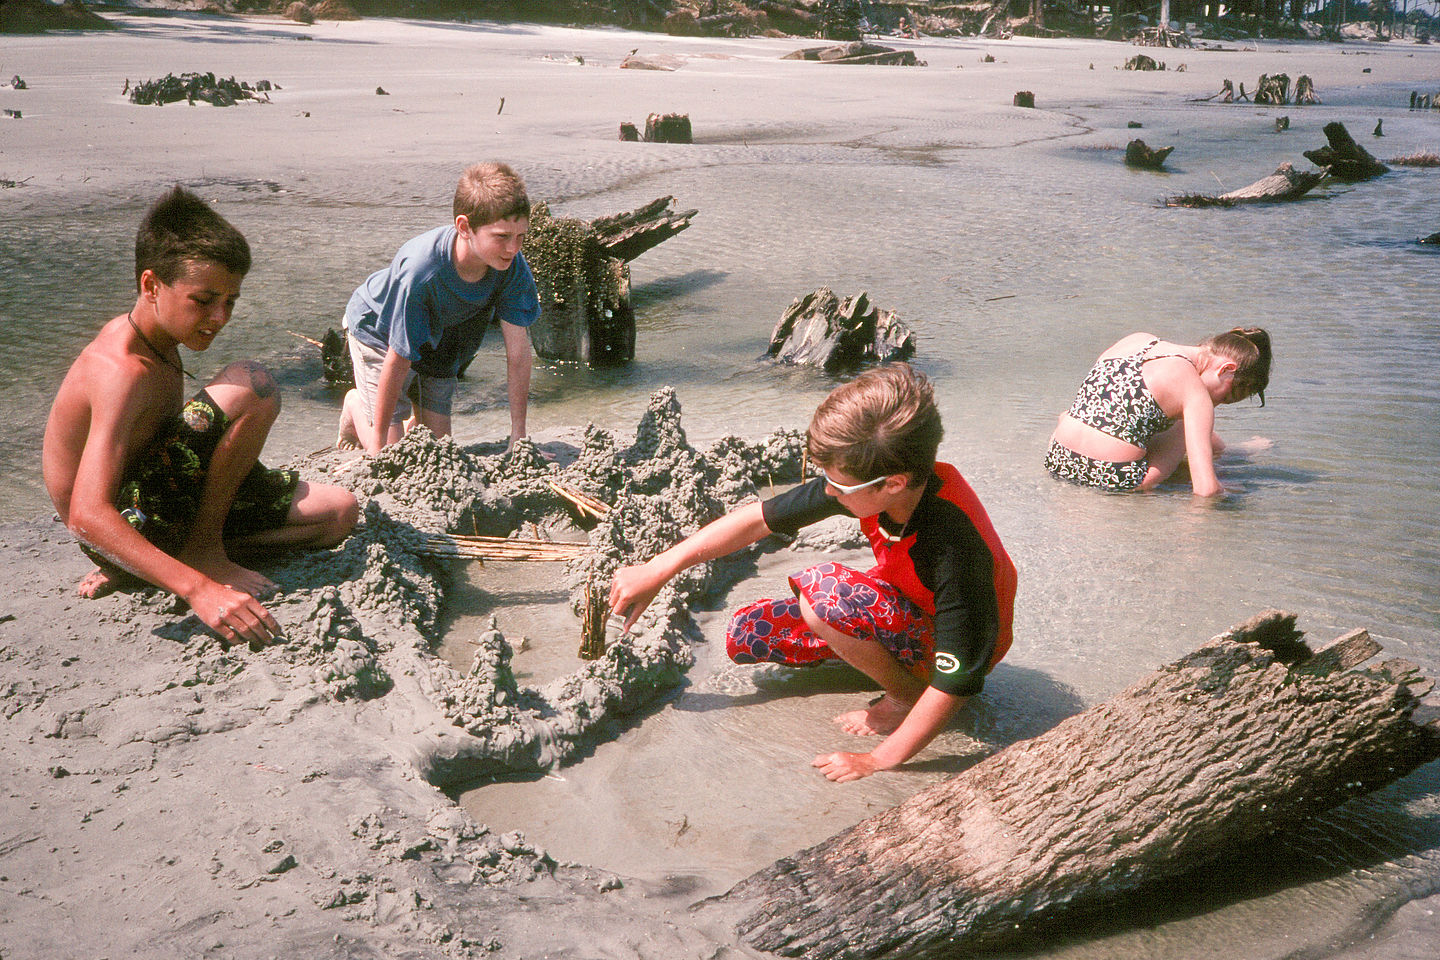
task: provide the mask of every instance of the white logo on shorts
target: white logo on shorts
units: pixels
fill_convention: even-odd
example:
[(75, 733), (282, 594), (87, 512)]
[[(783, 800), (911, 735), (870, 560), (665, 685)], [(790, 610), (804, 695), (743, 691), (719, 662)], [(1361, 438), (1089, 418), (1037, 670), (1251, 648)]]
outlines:
[(942, 652), (935, 655), (935, 668), (939, 673), (950, 674), (957, 672), (960, 667), (960, 662), (954, 655)]

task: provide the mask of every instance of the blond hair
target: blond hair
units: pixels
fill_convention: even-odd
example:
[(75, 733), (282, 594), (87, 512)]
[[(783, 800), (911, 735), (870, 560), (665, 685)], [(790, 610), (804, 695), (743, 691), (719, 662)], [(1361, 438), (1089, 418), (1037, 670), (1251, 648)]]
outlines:
[(923, 482), (933, 470), (943, 430), (930, 379), (906, 363), (894, 363), (870, 370), (832, 391), (815, 411), (807, 432), (807, 451), (819, 466), (839, 469), (862, 481), (885, 475), (905, 473)]
[(472, 165), (463, 172), (458, 182), (453, 201), (453, 217), (465, 215), (472, 230), (500, 220), (530, 216), (530, 205), (523, 180), (507, 164), (496, 162), (483, 162)]

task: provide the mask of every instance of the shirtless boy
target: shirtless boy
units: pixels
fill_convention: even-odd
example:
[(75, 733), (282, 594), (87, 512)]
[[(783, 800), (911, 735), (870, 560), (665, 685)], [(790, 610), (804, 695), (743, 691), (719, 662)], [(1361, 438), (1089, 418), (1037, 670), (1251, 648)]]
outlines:
[(111, 591), (127, 573), (176, 594), (226, 642), (266, 642), (279, 634), (278, 624), (258, 600), (276, 588), (267, 578), (230, 560), (230, 552), (333, 545), (344, 539), (359, 518), (355, 497), (343, 488), (302, 482), (294, 471), (265, 469), (257, 459), (281, 405), (277, 385), (266, 369), (253, 362), (232, 362), (189, 402), (184, 401), (185, 374), (177, 345), (203, 352), (229, 321), (252, 257), (243, 235), (194, 195), (177, 186), (152, 205), (137, 231), (135, 274), (138, 294), (131, 309), (106, 323), (69, 369), (51, 409), (43, 444), (43, 470), (46, 487), (59, 515), (99, 567), (78, 586), (81, 596), (94, 597)]

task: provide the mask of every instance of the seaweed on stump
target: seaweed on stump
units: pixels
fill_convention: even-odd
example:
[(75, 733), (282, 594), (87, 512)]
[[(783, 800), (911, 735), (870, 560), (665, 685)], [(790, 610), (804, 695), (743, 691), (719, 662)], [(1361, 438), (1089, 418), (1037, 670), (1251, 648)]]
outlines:
[(1440, 709), (1420, 701), (1433, 686), (1413, 664), (1394, 660), (1355, 670), (1381, 648), (1360, 629), (1313, 653), (1300, 639), (1293, 614), (1269, 610), (1040, 736), (1011, 746), (964, 772), (818, 845), (760, 870), (725, 894), (717, 906), (743, 914), (736, 931), (752, 948), (815, 960), (834, 958), (948, 958), (991, 949), (1174, 878), (1362, 794), (1370, 793), (1440, 756)]
[(1151, 148), (1141, 139), (1136, 138), (1127, 144), (1124, 160), (1126, 165), (1134, 168), (1158, 170), (1163, 169), (1165, 161), (1175, 148), (1173, 146), (1158, 148)]

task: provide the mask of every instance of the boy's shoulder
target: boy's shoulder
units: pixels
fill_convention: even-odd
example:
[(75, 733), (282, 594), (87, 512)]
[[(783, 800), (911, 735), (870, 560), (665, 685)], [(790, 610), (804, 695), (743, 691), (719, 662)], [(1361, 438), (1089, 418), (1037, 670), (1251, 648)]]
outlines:
[(96, 335), (80, 352), (70, 366), (63, 386), (69, 388), (78, 387), (89, 396), (108, 396), (137, 395), (142, 398), (152, 393), (158, 396), (167, 392), (168, 371), (130, 349), (130, 339), (127, 335), (128, 323), (125, 315), (120, 315), (107, 322)]

